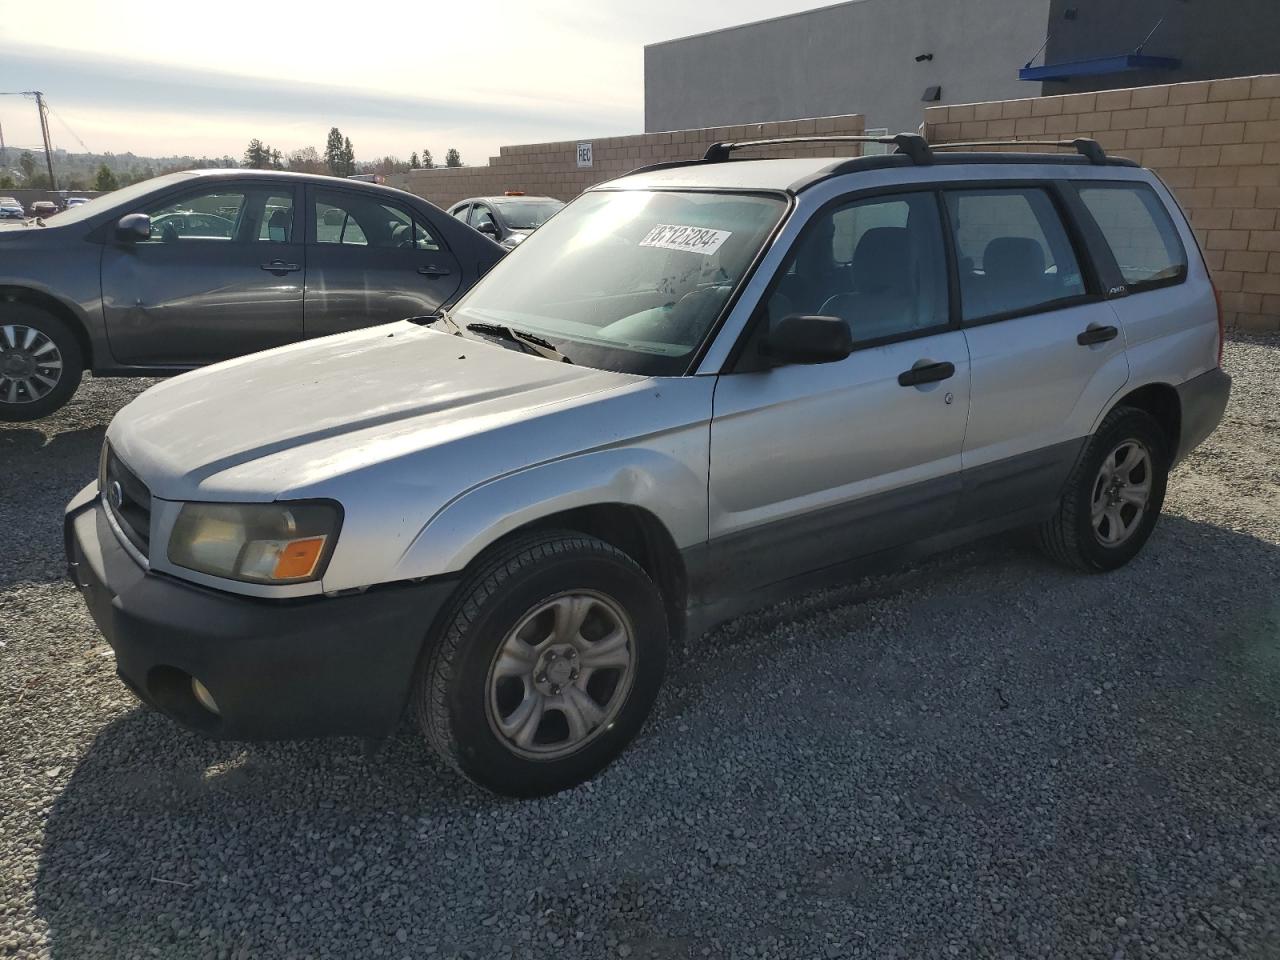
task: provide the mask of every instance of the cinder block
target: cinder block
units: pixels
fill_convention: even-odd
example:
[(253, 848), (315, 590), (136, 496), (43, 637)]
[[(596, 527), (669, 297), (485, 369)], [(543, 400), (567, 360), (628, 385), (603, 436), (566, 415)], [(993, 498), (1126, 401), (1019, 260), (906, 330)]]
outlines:
[(1179, 165), (1191, 167), (1214, 166), (1220, 162), (1221, 152), (1221, 146), (1209, 146), (1181, 147)]
[(1254, 77), (1251, 80), (1250, 97), (1255, 98), (1268, 98), (1273, 97), (1280, 98), (1280, 74), (1267, 75)]
[(1204, 127), (1200, 125), (1184, 125), (1165, 128), (1164, 139), (1164, 146), (1201, 146)]
[(1022, 138), (1041, 137), (1046, 133), (1046, 121), (1044, 117), (1026, 117), (1015, 120), (1015, 136)]
[(1243, 166), (1239, 171), (1237, 183), (1242, 186), (1280, 186), (1280, 165)]
[(1205, 125), (1202, 144), (1226, 144), (1243, 142), (1245, 133), (1245, 123), (1218, 123)]
[(1280, 329), (1280, 316), (1260, 313), (1238, 313), (1236, 317), (1235, 327), (1244, 331), (1257, 332), (1268, 332)]
[(1027, 99), (1014, 100), (1004, 101), (1001, 110), (1001, 119), (1018, 119), (1031, 116), (1031, 101)]
[(1169, 85), (1160, 85), (1132, 89), (1131, 94), (1131, 104), (1132, 108), (1156, 107), (1165, 106), (1169, 101)]
[(1273, 255), (1263, 251), (1230, 251), (1225, 253), (1225, 268), (1229, 270), (1236, 270), (1245, 273), (1254, 273), (1265, 272), (1267, 268), (1268, 258)]
[(1215, 230), (1230, 229), (1232, 225), (1232, 209), (1218, 209), (1209, 207), (1192, 210), (1190, 218), (1195, 227), (1208, 230)]
[(975, 120), (975, 105), (971, 104), (965, 105), (953, 106), (948, 109), (948, 121), (954, 123), (960, 123)]
[(1072, 134), (1078, 131), (1078, 119), (1077, 115), (1061, 114), (1046, 118), (1046, 133), (1058, 135)]
[(1214, 273), (1213, 279), (1218, 291), (1222, 293), (1237, 292), (1243, 290), (1243, 274), (1237, 271), (1221, 270)]
[(1264, 120), (1268, 119), (1270, 108), (1270, 101), (1266, 99), (1252, 99), (1228, 102), (1226, 117), (1227, 122), (1241, 121), (1246, 122)]
[(1260, 251), (1275, 252), (1280, 251), (1280, 230), (1251, 231), (1248, 235), (1248, 242), (1247, 249), (1254, 251)]
[(1216, 102), (1215, 103), (1193, 104), (1187, 106), (1186, 118), (1188, 124), (1211, 124), (1225, 122), (1226, 112), (1226, 102)]
[(1217, 250), (1205, 250), (1203, 253), (1207, 267), (1212, 271), (1220, 270), (1224, 268), (1224, 259), (1227, 255), (1229, 251)]
[(1261, 164), (1263, 155), (1264, 145), (1260, 143), (1237, 143), (1222, 146), (1221, 163), (1225, 166), (1245, 166)]
[(1131, 103), (1131, 90), (1126, 89), (1101, 92), (1097, 94), (1096, 109), (1100, 111), (1113, 111), (1130, 109)]
[(1202, 103), (1208, 100), (1209, 86), (1208, 80), (1195, 82), (1178, 84), (1170, 86), (1170, 105)]
[(1231, 212), (1231, 219), (1230, 226), (1234, 229), (1273, 231), (1276, 225), (1277, 211), (1273, 209), (1236, 209)]
[(1162, 143), (1163, 130), (1159, 128), (1145, 128), (1143, 129), (1131, 129), (1126, 132), (1125, 146), (1130, 149), (1135, 148), (1142, 149), (1160, 147)]
[(1168, 175), (1162, 168), (1176, 166), (1179, 158), (1179, 150), (1175, 147), (1158, 147), (1154, 149), (1145, 149), (1144, 154), (1144, 164), (1160, 171), (1168, 182)]
[(1143, 109), (1116, 110), (1111, 116), (1111, 128), (1125, 130), (1142, 128), (1148, 126), (1147, 117), (1147, 110)]
[(1259, 208), (1274, 209), (1280, 209), (1280, 186), (1261, 186), (1257, 188), (1254, 205)]
[(1251, 233), (1226, 229), (1208, 231), (1204, 246), (1210, 249), (1233, 250), (1242, 250), (1250, 248), (1250, 241)]
[(1241, 288), (1244, 292), (1275, 295), (1280, 295), (1280, 274), (1262, 273), (1243, 274), (1243, 284)]
[(1077, 114), (1095, 112), (1096, 108), (1096, 94), (1088, 93), (1084, 94), (1074, 94), (1060, 97), (1064, 114)]
[(1001, 119), (1002, 111), (1002, 103), (998, 101), (975, 104), (975, 120), (996, 120)]
[(1108, 112), (1096, 112), (1079, 115), (1079, 130), (1097, 132), (1111, 129), (1112, 121), (1112, 114)]
[(1249, 313), (1258, 313), (1261, 308), (1261, 295), (1256, 293), (1229, 292), (1222, 294), (1222, 302), (1224, 309)]
[(1280, 119), (1275, 120), (1257, 121), (1246, 123), (1243, 138), (1246, 142), (1257, 143), (1263, 143), (1280, 142)]
[(1196, 169), (1196, 178), (1195, 183), (1197, 187), (1210, 187), (1214, 188), (1227, 187), (1233, 187), (1238, 185), (1238, 168), (1224, 166), (1202, 167)]
[(1001, 119), (987, 122), (987, 136), (991, 139), (1008, 139), (1014, 136), (1015, 125), (1016, 121), (1012, 119)]
[(1054, 96), (1036, 98), (1032, 100), (1032, 116), (1051, 116), (1063, 114), (1063, 98)]
[(1250, 96), (1251, 78), (1244, 77), (1242, 78), (1223, 79), (1211, 81), (1208, 96), (1209, 102), (1245, 99)]

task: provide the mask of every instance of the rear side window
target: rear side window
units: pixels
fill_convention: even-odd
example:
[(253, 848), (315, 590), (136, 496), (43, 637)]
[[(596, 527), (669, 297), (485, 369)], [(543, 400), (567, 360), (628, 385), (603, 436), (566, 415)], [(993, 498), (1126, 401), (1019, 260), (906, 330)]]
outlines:
[(957, 254), (964, 321), (972, 321), (1048, 309), (1085, 294), (1087, 289), (1065, 228), (1048, 194), (1040, 188), (1014, 188), (947, 192), (947, 201)]
[(1181, 282), (1187, 273), (1186, 253), (1165, 207), (1152, 189), (1144, 184), (1114, 183), (1082, 186), (1078, 190), (1080, 198), (1093, 217), (1112, 252), (1124, 281), (1132, 291)]

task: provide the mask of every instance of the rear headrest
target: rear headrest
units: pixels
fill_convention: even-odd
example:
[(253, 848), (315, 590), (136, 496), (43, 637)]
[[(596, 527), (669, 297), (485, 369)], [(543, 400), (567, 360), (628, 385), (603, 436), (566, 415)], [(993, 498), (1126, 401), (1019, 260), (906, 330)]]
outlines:
[(270, 240), (277, 242), (287, 241), (291, 216), (290, 212), (281, 208), (273, 211), (268, 221), (268, 236)]
[(867, 230), (859, 240), (853, 256), (851, 270), (854, 290), (861, 293), (904, 290), (910, 288), (913, 267), (912, 263), (910, 237), (907, 227), (881, 227)]
[(1039, 242), (1027, 237), (998, 237), (988, 243), (983, 254), (983, 271), (988, 278), (1009, 282), (1025, 282), (1031, 279), (1042, 279), (1046, 265), (1044, 251)]

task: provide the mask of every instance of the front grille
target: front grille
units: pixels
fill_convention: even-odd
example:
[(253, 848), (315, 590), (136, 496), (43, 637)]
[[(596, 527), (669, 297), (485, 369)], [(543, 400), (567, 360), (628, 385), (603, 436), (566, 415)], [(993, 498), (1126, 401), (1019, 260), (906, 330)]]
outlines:
[(106, 453), (102, 492), (105, 503), (127, 538), (144, 556), (148, 556), (151, 507), (151, 494), (149, 488), (108, 448)]

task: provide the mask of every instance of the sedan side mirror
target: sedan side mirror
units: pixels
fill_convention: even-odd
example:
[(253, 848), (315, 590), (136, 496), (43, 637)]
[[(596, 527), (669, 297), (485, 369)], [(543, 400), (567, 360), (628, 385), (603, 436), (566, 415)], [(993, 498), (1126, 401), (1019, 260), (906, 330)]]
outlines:
[(151, 235), (151, 218), (145, 213), (132, 213), (121, 218), (116, 225), (116, 236), (118, 240), (128, 243), (141, 242), (149, 240)]
[(788, 315), (774, 325), (760, 345), (760, 353), (775, 365), (796, 364), (820, 364), (843, 360), (853, 352), (853, 343), (848, 324), (838, 317), (810, 315)]
[(491, 221), (483, 221), (474, 228), (481, 233), (491, 237), (496, 238), (498, 234), (498, 229), (495, 223)]

